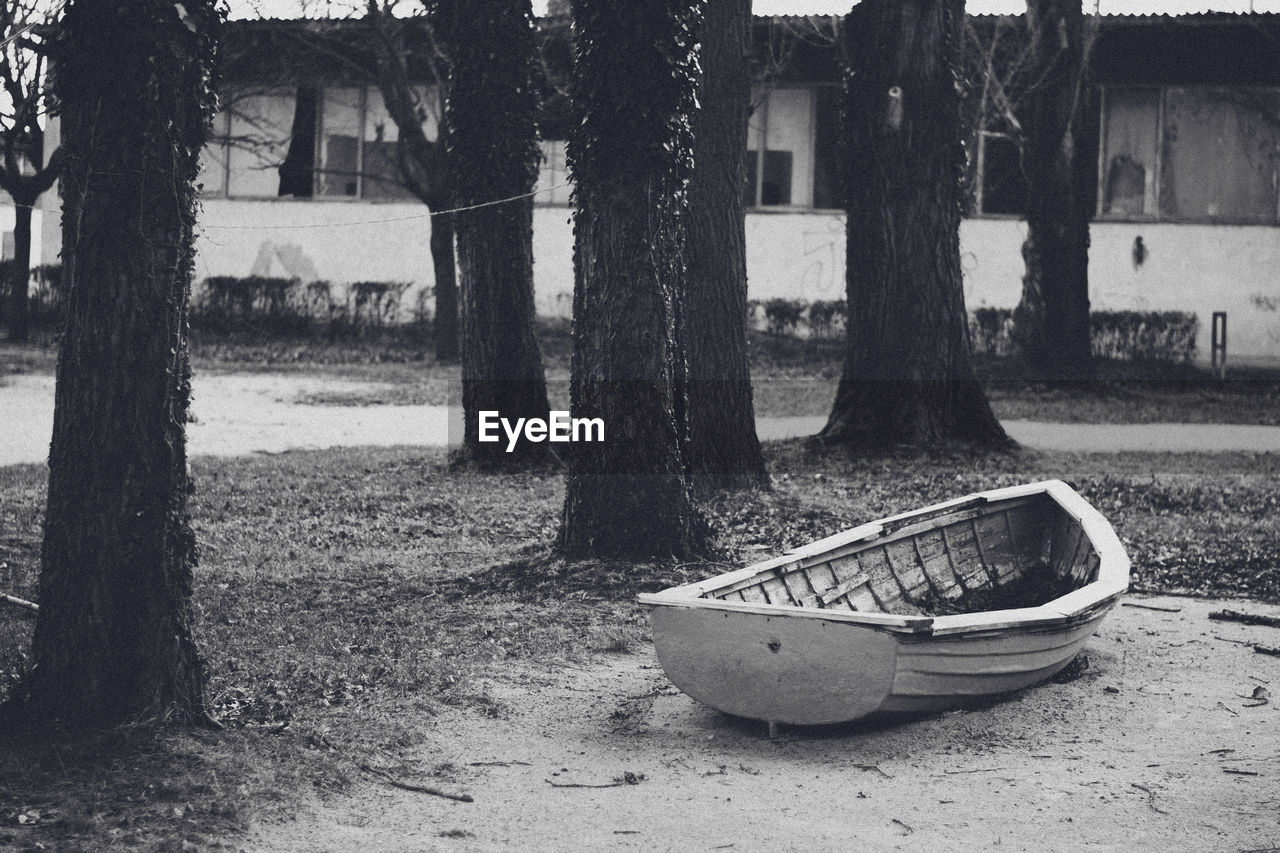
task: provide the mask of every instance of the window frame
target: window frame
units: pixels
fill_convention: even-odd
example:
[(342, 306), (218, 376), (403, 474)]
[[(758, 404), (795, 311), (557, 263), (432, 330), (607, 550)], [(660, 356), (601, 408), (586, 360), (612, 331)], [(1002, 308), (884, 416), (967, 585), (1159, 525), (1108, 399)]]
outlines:
[[(752, 115), (748, 122), (746, 146), (746, 157), (755, 161), (755, 179), (750, 198), (743, 197), (745, 211), (753, 213), (834, 211), (841, 208), (817, 208), (814, 203), (817, 168), (817, 132), (818, 90), (823, 84), (790, 82), (784, 85), (771, 82), (751, 87)], [(805, 93), (807, 100), (807, 120), (802, 130), (806, 150), (768, 147), (770, 99), (776, 91), (796, 91)], [(766, 154), (771, 151), (792, 154), (790, 174), (790, 202), (783, 204), (762, 204)], [(798, 191), (805, 191), (806, 201), (799, 203), (795, 201)], [(752, 133), (751, 125), (754, 120), (757, 126), (756, 133)], [(809, 174), (805, 175), (800, 172), (806, 165)]]
[(979, 218), (997, 220), (1023, 220), (1026, 215), (1024, 198), (1021, 210), (1014, 212), (992, 212), (986, 210), (987, 186), (987, 161), (988, 139), (1008, 140), (1016, 146), (1016, 142), (1010, 134), (995, 130), (990, 130), (981, 127), (976, 130), (975, 165), (973, 172), (973, 185), (970, 189), (972, 201), (971, 212), (964, 218)]
[[(1100, 86), (1098, 128), (1097, 199), (1093, 220), (1102, 223), (1158, 223), (1271, 227), (1280, 226), (1280, 155), (1273, 169), (1271, 186), (1275, 201), (1266, 219), (1253, 219), (1236, 216), (1197, 216), (1166, 212), (1165, 207), (1166, 175), (1166, 131), (1168, 120), (1168, 99), (1171, 91), (1208, 92), (1231, 90), (1269, 92), (1280, 96), (1280, 86), (1240, 86), (1205, 84), (1118, 84)], [(1156, 92), (1154, 156), (1151, 168), (1154, 176), (1149, 192), (1145, 197), (1151, 204), (1151, 211), (1140, 214), (1105, 212), (1108, 202), (1107, 187), (1110, 176), (1108, 159), (1109, 109), (1113, 95), (1118, 90), (1138, 91), (1143, 90)], [(1280, 125), (1276, 130), (1277, 149), (1280, 149)]]

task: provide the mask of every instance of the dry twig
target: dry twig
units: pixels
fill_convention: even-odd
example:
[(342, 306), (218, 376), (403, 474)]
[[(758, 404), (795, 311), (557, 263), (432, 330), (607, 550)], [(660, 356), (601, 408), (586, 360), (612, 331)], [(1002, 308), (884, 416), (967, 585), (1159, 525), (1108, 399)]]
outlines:
[(1149, 806), (1156, 812), (1160, 814), (1168, 814), (1168, 812), (1158, 807), (1155, 803), (1155, 793), (1150, 789), (1142, 785), (1135, 783), (1131, 783), (1132, 787), (1143, 791), (1147, 793)]
[(11, 604), (28, 610), (32, 612), (38, 612), (39, 606), (35, 603), (4, 593), (0, 593), (0, 602)]
[(1214, 611), (1209, 614), (1208, 619), (1218, 621), (1230, 621), (1248, 625), (1257, 625), (1280, 628), (1280, 617), (1276, 617), (1246, 613), (1228, 609)]
[(1181, 611), (1181, 607), (1167, 607), (1163, 606), (1146, 604), (1138, 602), (1129, 601), (1121, 602), (1121, 606), (1130, 607), (1149, 610), (1172, 613)]
[(361, 769), (380, 778), (394, 787), (414, 792), (427, 794), (465, 803), (475, 802), (469, 794), (458, 794), (442, 790), (434, 787), (415, 784), (399, 779), (384, 771), (373, 767), (367, 764), (362, 764)]

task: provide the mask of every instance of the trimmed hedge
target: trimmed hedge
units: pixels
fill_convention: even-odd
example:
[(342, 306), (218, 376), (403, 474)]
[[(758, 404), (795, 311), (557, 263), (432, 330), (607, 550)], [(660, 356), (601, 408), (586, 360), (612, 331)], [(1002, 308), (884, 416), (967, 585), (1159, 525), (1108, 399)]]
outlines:
[[(1198, 322), (1195, 314), (1186, 312), (1093, 311), (1090, 316), (1092, 353), (1095, 358), (1128, 361), (1153, 361), (1171, 363), (1192, 363), (1195, 357)], [(1011, 309), (983, 307), (971, 312), (969, 325), (974, 352), (981, 355), (1006, 356), (1012, 352), (1011, 333), (1013, 323)]]
[[(297, 278), (216, 276), (208, 278), (196, 286), (191, 305), (190, 315), (193, 328), (223, 334), (247, 332), (269, 336), (323, 335), (333, 339), (356, 338), (401, 324), (401, 298), (409, 286), (408, 282), (363, 281), (337, 287), (327, 281), (302, 282)], [(421, 297), (412, 318), (413, 324), (426, 321), (425, 308)]]
[[(1091, 314), (1092, 349), (1094, 357), (1113, 360), (1188, 363), (1195, 361), (1198, 320), (1193, 313), (1179, 312), (1096, 311)], [(792, 335), (803, 338), (838, 339), (845, 333), (848, 304), (842, 300), (806, 302), (779, 298), (762, 301), (753, 300), (748, 303), (748, 325), (772, 335)], [(1012, 354), (1012, 309), (980, 307), (969, 313), (969, 328), (974, 354), (1007, 358)]]
[(807, 303), (801, 300), (776, 298), (762, 302), (755, 300), (748, 301), (748, 324), (754, 328), (763, 327), (768, 334), (839, 339), (844, 333), (848, 302), (844, 300), (820, 300)]
[(1162, 312), (1102, 311), (1091, 314), (1091, 335), (1093, 356), (1114, 359), (1159, 361), (1177, 363), (1191, 363), (1195, 357), (1198, 326), (1197, 316), (1191, 313), (1168, 311)]
[[(429, 289), (419, 292), (415, 306), (403, 313), (401, 302), (410, 282), (363, 281), (336, 287), (326, 281), (303, 282), (294, 278), (214, 276), (194, 284), (189, 313), (192, 329), (220, 334), (247, 333), (266, 337), (277, 336), (322, 335), (334, 339), (357, 338), (393, 327), (426, 328), (430, 324)], [(29, 302), (32, 326), (57, 327), (62, 317), (61, 264), (32, 267), (29, 288)], [(4, 318), (10, 291), (11, 261), (0, 261), (0, 322)]]
[[(62, 311), (61, 284), (62, 264), (48, 264), (31, 267), (28, 288), (28, 301), (31, 324), (36, 325), (51, 325), (60, 321)], [(0, 264), (0, 318), (4, 318), (8, 310), (13, 264), (12, 260), (2, 260)]]

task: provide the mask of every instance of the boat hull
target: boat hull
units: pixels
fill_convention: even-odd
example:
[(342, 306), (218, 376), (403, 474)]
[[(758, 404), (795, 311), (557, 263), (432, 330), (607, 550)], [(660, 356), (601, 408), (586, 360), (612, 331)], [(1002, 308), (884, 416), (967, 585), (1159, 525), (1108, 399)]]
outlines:
[(671, 683), (695, 700), (727, 714), (788, 724), (811, 725), (844, 722), (879, 713), (940, 711), (962, 708), (980, 699), (1017, 691), (1047, 679), (1065, 667), (1085, 645), (1106, 613), (1069, 628), (1006, 630), (999, 636), (956, 636), (921, 639), (840, 621), (816, 619), (799, 620), (748, 613), (729, 613), (693, 608), (666, 607), (653, 612), (652, 625), (658, 659)]
[[(639, 597), (650, 608), (655, 649), (665, 673), (678, 688), (703, 704), (732, 715), (788, 724), (830, 724), (883, 713), (940, 711), (957, 708), (1034, 685), (1064, 668), (1080, 651), (1127, 587), (1129, 561), (1108, 523), (1067, 485), (1053, 481), (988, 492), (863, 526), (772, 560), (705, 581)], [(910, 608), (922, 602), (952, 604), (960, 595), (1000, 593), (1028, 572), (1038, 555), (1052, 571), (1050, 582), (1072, 582), (1074, 589), (1035, 606), (934, 616)], [(1003, 532), (997, 543), (981, 537), (985, 529)], [(1009, 518), (1037, 525), (1024, 531)], [(920, 561), (914, 565), (901, 554), (914, 554)], [(978, 555), (986, 561), (966, 560), (966, 554)]]

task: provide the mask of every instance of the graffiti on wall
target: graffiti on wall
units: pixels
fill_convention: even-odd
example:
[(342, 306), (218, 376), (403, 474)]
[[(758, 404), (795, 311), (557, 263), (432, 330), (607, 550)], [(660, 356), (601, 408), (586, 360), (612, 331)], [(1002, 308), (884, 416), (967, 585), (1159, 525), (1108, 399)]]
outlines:
[(800, 298), (809, 302), (837, 299), (843, 295), (845, 289), (844, 272), (845, 235), (843, 222), (833, 217), (815, 217), (816, 225), (808, 225), (802, 233), (802, 271), (799, 290)]
[(269, 240), (264, 240), (259, 247), (249, 275), (254, 276), (288, 278), (303, 281), (315, 281), (321, 279), (314, 264), (299, 244), (277, 244)]

